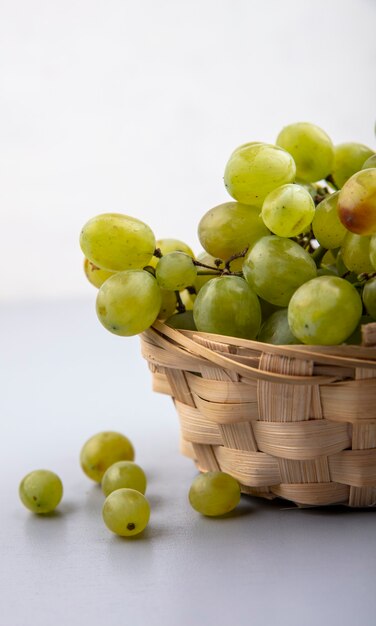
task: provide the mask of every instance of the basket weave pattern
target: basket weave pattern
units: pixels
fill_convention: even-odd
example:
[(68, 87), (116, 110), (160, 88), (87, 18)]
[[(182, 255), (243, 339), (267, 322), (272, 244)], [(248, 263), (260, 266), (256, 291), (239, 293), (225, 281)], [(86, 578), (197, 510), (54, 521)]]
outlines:
[(171, 395), (180, 419), (182, 452), (193, 459), (201, 471), (223, 470), (240, 481), (242, 492), (270, 499), (280, 497), (302, 506), (344, 504), (353, 507), (376, 507), (376, 348), (355, 346), (279, 346), (197, 332), (177, 331), (157, 321), (153, 327), (141, 335), (142, 354), (147, 360), (153, 375), (153, 390)]

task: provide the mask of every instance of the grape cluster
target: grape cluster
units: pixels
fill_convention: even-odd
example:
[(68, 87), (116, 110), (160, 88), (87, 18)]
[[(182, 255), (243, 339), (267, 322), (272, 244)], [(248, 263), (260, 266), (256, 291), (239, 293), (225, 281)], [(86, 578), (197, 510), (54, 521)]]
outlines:
[(261, 142), (245, 143), (233, 151), (225, 167), (224, 184), (233, 200), (212, 208), (204, 214), (198, 225), (198, 236), (203, 249), (196, 257), (187, 244), (175, 239), (156, 240), (150, 228), (138, 219), (118, 213), (102, 214), (92, 218), (82, 229), (80, 240), (86, 277), (98, 290), (96, 310), (100, 321), (109, 331), (122, 336), (136, 335), (148, 329), (157, 318), (176, 328), (214, 333), (278, 344), (304, 343), (329, 345), (360, 342), (359, 325), (376, 320), (376, 154), (366, 146), (354, 142), (335, 145), (322, 129), (311, 123), (294, 123), (282, 129), (274, 145)]

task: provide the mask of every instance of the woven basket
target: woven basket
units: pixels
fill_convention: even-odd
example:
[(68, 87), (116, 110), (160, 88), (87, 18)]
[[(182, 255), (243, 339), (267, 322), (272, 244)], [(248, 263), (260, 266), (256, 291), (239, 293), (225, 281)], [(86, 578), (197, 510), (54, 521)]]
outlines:
[(279, 497), (301, 506), (317, 506), (339, 504), (355, 507), (376, 507), (376, 324), (367, 325), (367, 341), (370, 346), (279, 346), (199, 332), (177, 331), (157, 321), (150, 329), (141, 335), (142, 354), (147, 360), (153, 375), (153, 390), (171, 395), (179, 415), (181, 427), (181, 452), (194, 460), (201, 471), (222, 470), (234, 476), (240, 483), (244, 493), (271, 499)]

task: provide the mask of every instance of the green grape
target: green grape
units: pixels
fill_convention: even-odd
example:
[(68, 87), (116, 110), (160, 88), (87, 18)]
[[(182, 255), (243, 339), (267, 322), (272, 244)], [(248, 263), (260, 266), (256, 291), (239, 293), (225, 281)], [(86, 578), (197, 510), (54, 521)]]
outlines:
[(365, 307), (367, 311), (372, 318), (376, 319), (376, 277), (372, 277), (374, 278), (369, 279), (364, 286), (362, 295), (362, 299)]
[(166, 320), (165, 324), (175, 329), (190, 330), (197, 330), (195, 323), (194, 324), (193, 311), (191, 310), (180, 313), (176, 313)]
[(88, 280), (91, 284), (97, 288), (100, 288), (103, 283), (110, 277), (114, 275), (114, 272), (108, 271), (109, 270), (104, 270), (96, 266), (90, 261), (86, 257), (84, 260), (84, 272)]
[(177, 301), (176, 296), (174, 291), (172, 291), (161, 289), (162, 303), (158, 315), (158, 319), (166, 319), (170, 317), (175, 311), (177, 306)]
[(106, 497), (115, 490), (123, 488), (128, 488), (136, 490), (143, 494), (145, 493), (147, 483), (145, 474), (142, 468), (132, 461), (125, 461), (119, 461), (111, 465), (106, 471), (103, 476), (101, 484), (102, 490)]
[(108, 495), (104, 503), (102, 513), (103, 519), (108, 529), (118, 535), (127, 537), (137, 535), (145, 529), (149, 521), (150, 515), (150, 506), (148, 501), (143, 494), (136, 490), (128, 488), (122, 488), (114, 491)]
[(80, 463), (83, 470), (86, 475), (93, 480), (100, 483), (106, 470), (112, 465), (120, 460), (133, 461), (135, 455), (133, 446), (130, 440), (125, 436), (120, 433), (111, 431), (105, 431), (96, 434), (89, 439), (83, 446), (80, 453)]
[(334, 249), (339, 247), (342, 243), (347, 232), (348, 232), (344, 225), (341, 222), (338, 215), (337, 207), (339, 192), (336, 192), (326, 197), (317, 205), (312, 223), (313, 234), (322, 247), (329, 249)]
[(247, 142), (240, 145), (236, 148), (233, 151), (230, 156), (231, 157), (237, 153), (245, 148), (248, 148), (249, 146), (262, 145), (268, 145), (264, 143), (266, 142), (252, 141), (251, 142)]
[(158, 283), (161, 288), (174, 291), (180, 291), (184, 289), (188, 286), (193, 285), (197, 275), (197, 270), (190, 255), (180, 252), (171, 252), (162, 257), (156, 267), (156, 278)]
[[(194, 283), (197, 294), (203, 285), (217, 275), (214, 271), (210, 274), (210, 270), (203, 267), (197, 266), (198, 273)], [(204, 250), (197, 255), (196, 259), (200, 262), (213, 268), (217, 268), (215, 262), (218, 258), (211, 255)], [(241, 271), (243, 260), (242, 258), (235, 260), (231, 265), (231, 271)], [(225, 267), (225, 263), (222, 259), (218, 267), (219, 270), (223, 271)]]
[(277, 306), (286, 307), (292, 295), (298, 287), (317, 275), (317, 270), (314, 260), (299, 244), (287, 238), (283, 238), (272, 235), (260, 239), (253, 247), (244, 259), (243, 270), (246, 280), (259, 297)]
[(241, 253), (244, 249), (252, 246), (261, 237), (270, 233), (261, 218), (259, 208), (235, 202), (229, 202), (217, 206), (208, 211), (202, 218), (198, 227), (198, 236), (202, 246), (207, 252), (215, 258), (219, 258), (225, 261), (235, 254)]
[(246, 145), (237, 149), (230, 157), (225, 169), (224, 178), (225, 187), (231, 196), (240, 203), (252, 205), (261, 208), (265, 197), (274, 189), (280, 186), (294, 181), (296, 170), (294, 161), (289, 153), (275, 145), (256, 143)]
[(361, 169), (363, 169), (376, 168), (376, 154), (374, 154), (368, 158), (364, 163)]
[(349, 345), (361, 345), (362, 341), (362, 326), (376, 321), (369, 315), (362, 315), (358, 324), (353, 333), (347, 338), (345, 343)]
[(372, 236), (370, 240), (369, 252), (370, 258), (371, 263), (373, 267), (373, 269), (376, 269), (376, 236)]
[(334, 158), (331, 175), (336, 186), (340, 189), (350, 177), (361, 169), (365, 161), (375, 153), (366, 146), (359, 143), (351, 142), (349, 143), (344, 143), (334, 146)]
[(358, 235), (348, 232), (346, 235), (341, 247), (342, 258), (345, 265), (349, 270), (358, 274), (365, 272), (373, 272), (373, 267), (370, 258), (370, 237)]
[(260, 306), (261, 308), (262, 320), (263, 324), (274, 312), (281, 310), (281, 307), (274, 305), (259, 297)]
[(199, 474), (193, 481), (189, 491), (189, 502), (194, 509), (205, 516), (218, 516), (223, 515), (233, 510), (238, 505), (241, 495), (240, 486), (237, 480), (227, 473), (218, 471)]
[(288, 345), (301, 343), (292, 333), (289, 326), (287, 316), (288, 312), (287, 308), (276, 311), (263, 323), (257, 338), (259, 341), (276, 345)]
[[(156, 241), (156, 249), (159, 249), (163, 255), (173, 252), (177, 251), (185, 253), (194, 258), (194, 254), (190, 247), (187, 244), (180, 240), (171, 238), (164, 238)], [(154, 255), (149, 263), (152, 267), (156, 267), (160, 259)]]
[(376, 168), (369, 168), (356, 173), (346, 182), (340, 192), (337, 207), (340, 219), (344, 226), (350, 231), (356, 234), (363, 235), (369, 235), (376, 234)]
[(61, 480), (54, 472), (47, 470), (35, 470), (26, 475), (21, 482), (19, 486), (19, 495), (24, 506), (34, 513), (41, 514), (51, 513), (58, 505), (62, 498), (63, 494), (63, 486)]
[(130, 336), (138, 334), (149, 328), (158, 316), (162, 303), (161, 291), (155, 278), (145, 270), (129, 270), (116, 274), (107, 280), (98, 291), (96, 307), (98, 318), (105, 328), (115, 334), (122, 336)]
[(362, 314), (362, 304), (360, 296), (354, 286), (344, 279), (332, 276), (320, 276), (309, 281), (301, 286), (293, 295), (288, 306), (288, 322), (293, 334), (305, 344), (316, 345), (336, 345), (344, 342), (354, 331)]
[(296, 175), (297, 179), (303, 182), (310, 183), (318, 181), (325, 178), (332, 171), (333, 155), (333, 146), (332, 142), (328, 136), (322, 129), (315, 125), (310, 123), (301, 122), (292, 124), (283, 128), (278, 137), (276, 143), (290, 153), (294, 159), (296, 166)]
[(84, 226), (81, 232), (80, 239), (81, 248), (85, 256), (95, 265), (103, 269), (114, 271), (120, 271), (130, 269), (139, 269), (145, 266), (151, 261), (155, 248), (155, 237), (149, 226), (137, 219), (126, 215), (115, 213), (107, 213), (91, 218)]
[(292, 184), (286, 184), (270, 192), (265, 199), (262, 208), (261, 216), (266, 226), (275, 234), (282, 237), (294, 237), (305, 231), (311, 223), (315, 212), (315, 204), (309, 192), (300, 185)]
[(255, 338), (259, 330), (261, 322), (261, 311), (259, 302), (256, 295), (243, 278), (234, 276), (224, 276), (210, 280), (204, 285), (198, 294), (194, 304), (193, 315), (196, 327), (200, 331), (250, 339)]

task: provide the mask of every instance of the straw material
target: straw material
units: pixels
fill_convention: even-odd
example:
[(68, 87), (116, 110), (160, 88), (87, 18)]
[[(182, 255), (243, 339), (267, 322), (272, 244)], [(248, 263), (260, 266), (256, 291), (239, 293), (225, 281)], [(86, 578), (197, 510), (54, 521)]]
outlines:
[(278, 346), (252, 341), (192, 331), (177, 331), (158, 321), (153, 327), (141, 335), (142, 354), (147, 360), (153, 375), (153, 390), (172, 396), (180, 420), (182, 453), (193, 459), (201, 471), (223, 470), (238, 479), (244, 493), (271, 499), (279, 496), (300, 506), (316, 506), (342, 504), (352, 507), (376, 507), (376, 323), (363, 327), (363, 346)]

